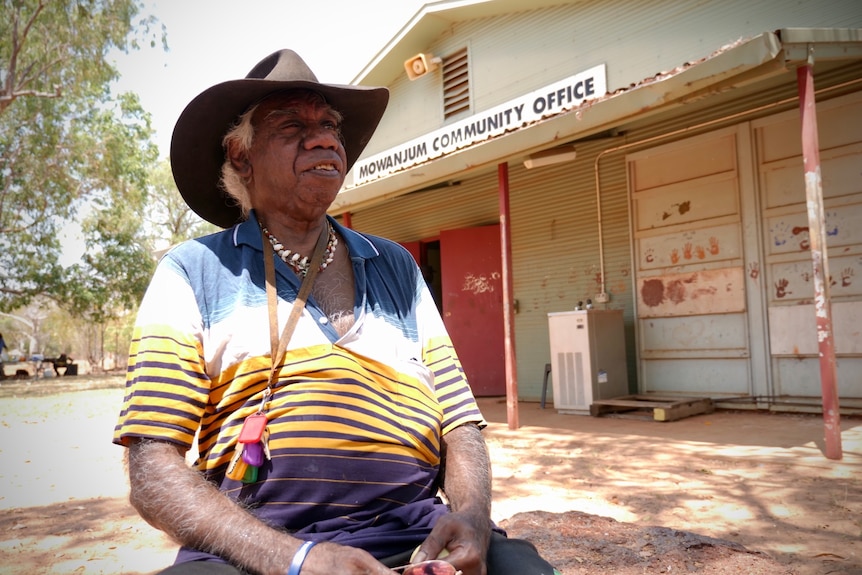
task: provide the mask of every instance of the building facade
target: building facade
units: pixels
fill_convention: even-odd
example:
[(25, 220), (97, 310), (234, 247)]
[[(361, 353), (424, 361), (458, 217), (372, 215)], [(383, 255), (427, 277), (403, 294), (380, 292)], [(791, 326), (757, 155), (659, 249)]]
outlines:
[[(591, 303), (595, 309), (622, 309), (629, 392), (704, 397), (742, 407), (817, 410), (823, 395), (822, 325), (814, 309), (831, 309), (828, 336), (834, 344), (834, 386), (844, 411), (862, 408), (862, 6), (857, 1), (713, 0), (698, 2), (600, 0), (447, 0), (426, 4), (359, 74), (356, 83), (389, 86), (392, 100), (377, 132), (349, 176), (331, 212), (353, 228), (398, 240), (434, 272), (432, 280), (443, 314), (477, 395), (505, 395), (514, 382), (521, 401), (540, 398), (546, 364), (552, 363), (548, 315)], [(801, 104), (812, 106), (818, 127), (819, 182), (813, 187), (804, 168)], [(818, 188), (825, 244), (821, 251), (810, 227), (811, 189)], [(801, 96), (800, 81), (810, 70), (814, 97)], [(824, 286), (816, 284), (820, 256), (824, 264)]]

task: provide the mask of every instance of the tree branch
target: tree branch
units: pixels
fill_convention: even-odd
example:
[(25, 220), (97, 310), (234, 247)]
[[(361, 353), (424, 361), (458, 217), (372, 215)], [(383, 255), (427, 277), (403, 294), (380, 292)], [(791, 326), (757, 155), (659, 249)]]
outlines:
[(19, 84), (15, 80), (17, 74), (18, 58), (33, 26), (46, 5), (45, 0), (40, 0), (35, 10), (24, 26), (23, 30), (19, 31), (21, 8), (17, 8), (13, 19), (12, 32), (12, 48), (10, 56), (8, 72), (5, 82), (3, 93), (0, 97), (0, 114), (18, 97), (30, 96), (56, 98), (61, 96), (60, 86), (55, 86), (55, 93), (47, 93), (36, 91), (16, 91), (15, 86)]

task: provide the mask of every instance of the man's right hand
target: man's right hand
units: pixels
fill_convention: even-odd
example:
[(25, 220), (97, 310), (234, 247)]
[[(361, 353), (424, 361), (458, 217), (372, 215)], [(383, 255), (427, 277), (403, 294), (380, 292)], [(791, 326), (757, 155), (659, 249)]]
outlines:
[[(147, 522), (166, 533), (182, 545), (214, 554), (250, 572), (266, 575), (284, 575), (302, 541), (266, 525), (222, 493), (201, 474), (186, 464), (183, 448), (163, 441), (135, 440), (129, 444), (128, 465), (131, 492), (129, 500)], [(321, 543), (310, 550), (302, 569), (302, 575), (391, 575), (395, 574), (365, 551), (332, 543)]]
[(370, 554), (363, 550), (332, 543), (321, 543), (316, 545), (310, 550), (301, 570), (301, 575), (397, 575), (397, 572), (390, 569), (381, 563)]

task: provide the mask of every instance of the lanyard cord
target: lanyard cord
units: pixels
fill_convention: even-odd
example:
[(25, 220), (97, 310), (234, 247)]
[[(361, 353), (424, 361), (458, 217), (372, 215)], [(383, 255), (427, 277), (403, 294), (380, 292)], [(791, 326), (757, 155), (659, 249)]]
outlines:
[(265, 396), (269, 395), (274, 384), (277, 370), (283, 359), (288, 343), (297, 324), (322, 261), (328, 237), (328, 221), (321, 232), (311, 259), (311, 264), (302, 281), (300, 289), (294, 302), (288, 320), (279, 339), (278, 330), (276, 280), (274, 262), (274, 249), (261, 229), (261, 238), (264, 249), (265, 274), (270, 335), (272, 364)]

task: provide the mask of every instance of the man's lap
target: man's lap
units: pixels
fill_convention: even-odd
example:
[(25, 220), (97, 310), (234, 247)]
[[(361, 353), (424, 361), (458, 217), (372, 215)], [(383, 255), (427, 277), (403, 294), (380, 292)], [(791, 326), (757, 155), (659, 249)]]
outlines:
[[(536, 549), (530, 542), (520, 539), (511, 539), (497, 533), (492, 533), (491, 543), (488, 554), (488, 575), (553, 575), (555, 570), (549, 563), (540, 557)], [(244, 572), (230, 565), (220, 563), (199, 561), (176, 564), (163, 571), (158, 575), (244, 575)], [(392, 567), (402, 565), (409, 560), (411, 551), (382, 560), (385, 565)]]

